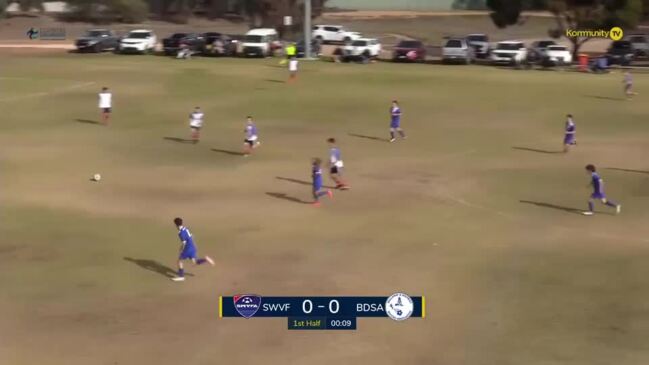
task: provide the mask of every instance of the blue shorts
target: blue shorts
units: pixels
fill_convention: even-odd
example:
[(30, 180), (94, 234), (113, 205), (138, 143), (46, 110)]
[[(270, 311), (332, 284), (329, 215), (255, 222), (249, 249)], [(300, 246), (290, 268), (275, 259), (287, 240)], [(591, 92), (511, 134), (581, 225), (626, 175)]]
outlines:
[(315, 192), (319, 191), (323, 188), (323, 184), (321, 183), (316, 183), (311, 187), (313, 187), (313, 191)]
[(197, 250), (193, 247), (189, 248), (185, 248), (181, 253), (179, 257), (180, 261), (181, 260), (195, 259), (197, 256), (196, 251)]
[(564, 138), (564, 144), (567, 145), (574, 144), (575, 139), (575, 135), (573, 134), (566, 134)]
[(400, 128), (400, 122), (398, 121), (392, 121), (390, 125), (390, 128), (394, 129), (399, 128)]
[(591, 193), (591, 198), (594, 199), (606, 199), (606, 195), (603, 193), (593, 193), (592, 195)]

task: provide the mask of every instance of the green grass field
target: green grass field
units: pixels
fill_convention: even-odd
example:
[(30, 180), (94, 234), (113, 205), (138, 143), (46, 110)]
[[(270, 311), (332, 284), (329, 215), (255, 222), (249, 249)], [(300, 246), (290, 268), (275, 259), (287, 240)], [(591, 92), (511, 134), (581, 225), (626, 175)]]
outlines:
[[(649, 265), (649, 180), (646, 87), (649, 75), (635, 75), (639, 95), (633, 102), (622, 99), (621, 74), (591, 75), (568, 72), (518, 71), (499, 68), (426, 65), (303, 63), (299, 82), (285, 85), (286, 73), (275, 60), (195, 59), (185, 62), (160, 57), (15, 53), (0, 54), (0, 161), (2, 192), (0, 235), (0, 329), (0, 364), (49, 364), (265, 364), (574, 365), (646, 364), (649, 360)], [(397, 291), (427, 296), (427, 317), (398, 323), (387, 319), (359, 319), (357, 332), (287, 332), (285, 319), (218, 319), (218, 296), (250, 292), (266, 295), (388, 295)], [(309, 200), (310, 157), (327, 155), (326, 137), (338, 137), (352, 190), (338, 193), (318, 209), (302, 203)], [(194, 233), (200, 252), (215, 257), (216, 267), (189, 268), (194, 275), (182, 284), (170, 282), (178, 246), (173, 217), (182, 216)], [(593, 218), (580, 215), (590, 193), (584, 165), (592, 162), (600, 168), (610, 197), (624, 203), (619, 217), (601, 205)], [(401, 99), (408, 140), (386, 143), (389, 100)], [(244, 117), (255, 115), (263, 144), (250, 159), (235, 155), (242, 147)], [(202, 143), (193, 145), (172, 140), (188, 137), (187, 114), (198, 104), (207, 112)], [(96, 94), (104, 84), (114, 90), (114, 119), (110, 127), (99, 126)], [(568, 155), (560, 154), (565, 113), (575, 114), (579, 145)], [(99, 184), (88, 181), (94, 172), (103, 174)]]

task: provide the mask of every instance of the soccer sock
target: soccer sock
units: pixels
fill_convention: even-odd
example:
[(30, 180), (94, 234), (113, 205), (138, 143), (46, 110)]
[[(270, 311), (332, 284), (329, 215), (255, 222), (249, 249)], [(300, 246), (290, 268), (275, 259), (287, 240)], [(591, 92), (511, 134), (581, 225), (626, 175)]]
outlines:
[(591, 213), (594, 209), (594, 205), (592, 201), (589, 201), (588, 205), (589, 209), (590, 212), (591, 210)]
[(391, 131), (390, 133), (391, 139), (395, 139), (393, 138), (395, 137), (394, 132)]
[(399, 133), (402, 138), (405, 138), (405, 134), (404, 131), (400, 130), (399, 129)]
[(178, 270), (178, 276), (180, 277), (184, 277), (184, 270), (185, 269), (181, 268), (179, 269)]
[(200, 258), (196, 260), (197, 265), (200, 265), (206, 262), (207, 260), (204, 258)]
[(605, 204), (608, 206), (615, 207), (617, 207), (618, 204), (612, 201), (608, 200)]

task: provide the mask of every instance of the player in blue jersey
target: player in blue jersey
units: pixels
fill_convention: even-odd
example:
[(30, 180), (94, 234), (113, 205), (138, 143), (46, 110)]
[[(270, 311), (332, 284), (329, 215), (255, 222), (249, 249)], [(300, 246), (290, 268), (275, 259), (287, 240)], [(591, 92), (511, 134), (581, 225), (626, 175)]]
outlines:
[(350, 187), (342, 180), (343, 161), (341, 158), (341, 153), (340, 149), (336, 146), (336, 142), (335, 138), (330, 138), (326, 141), (330, 144), (329, 159), (330, 177), (335, 183), (337, 189), (346, 190)]
[(175, 218), (174, 222), (179, 232), (179, 236), (181, 243), (180, 252), (178, 262), (178, 271), (177, 276), (172, 278), (173, 281), (185, 281), (184, 273), (183, 260), (191, 260), (194, 264), (201, 265), (207, 262), (214, 267), (214, 260), (208, 256), (201, 258), (197, 258), (197, 250), (191, 232), (183, 224), (183, 220), (180, 218)]
[(591, 164), (586, 166), (586, 171), (590, 174), (591, 178), (591, 182), (590, 184), (593, 188), (593, 193), (592, 193), (588, 203), (589, 210), (582, 213), (585, 215), (589, 215), (589, 216), (594, 214), (594, 200), (599, 200), (606, 205), (615, 208), (618, 215), (621, 211), (621, 205), (614, 202), (610, 200), (608, 200), (604, 192), (604, 185), (603, 180), (597, 172), (595, 166)]
[(390, 126), (390, 142), (395, 142), (395, 132), (398, 132), (403, 139), (407, 138), (405, 134), (401, 127), (401, 110), (398, 104), (398, 100), (393, 100), (390, 110), (391, 121)]
[(257, 131), (256, 125), (255, 125), (251, 116), (247, 117), (246, 125), (244, 131), (245, 135), (244, 144), (244, 156), (248, 156), (252, 153), (253, 149), (257, 147), (260, 143), (258, 136)]
[(321, 167), (322, 161), (318, 158), (314, 158), (312, 161), (312, 190), (314, 199), (313, 206), (320, 206), (319, 198), (327, 194), (330, 198), (334, 197), (332, 191), (323, 189), (322, 171)]
[(567, 119), (565, 125), (564, 148), (564, 153), (567, 153), (569, 150), (571, 145), (576, 145), (576, 126), (574, 122), (572, 114), (568, 114)]

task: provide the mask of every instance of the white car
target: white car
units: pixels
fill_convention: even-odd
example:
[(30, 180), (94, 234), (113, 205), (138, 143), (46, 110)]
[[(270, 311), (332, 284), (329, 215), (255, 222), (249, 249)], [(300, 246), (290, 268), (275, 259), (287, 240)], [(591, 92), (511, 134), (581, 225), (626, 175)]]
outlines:
[(157, 38), (155, 34), (152, 30), (133, 30), (121, 39), (119, 45), (119, 53), (149, 53), (154, 51), (157, 44)]
[(489, 37), (485, 34), (478, 33), (474, 34), (469, 34), (466, 39), (470, 46), (474, 47), (474, 56), (481, 58), (487, 58), (489, 54), (490, 50)]
[(491, 52), (491, 59), (492, 63), (497, 64), (519, 64), (523, 62), (527, 59), (527, 50), (524, 43), (520, 41), (503, 41), (497, 43), (495, 47)]
[(563, 65), (572, 63), (572, 55), (568, 48), (564, 46), (560, 45), (548, 45), (543, 53), (543, 57), (550, 61), (554, 64)]
[(263, 57), (272, 56), (275, 50), (279, 47), (279, 37), (278, 33), (275, 29), (267, 28), (260, 28), (256, 29), (253, 29), (247, 32), (242, 43), (242, 53), (244, 57)]
[(456, 61), (460, 61), (461, 63), (470, 64), (474, 59), (474, 49), (465, 39), (461, 38), (451, 38), (446, 40), (442, 48), (442, 61), (445, 63)]
[(378, 40), (373, 38), (361, 38), (351, 42), (349, 45), (344, 46), (343, 50), (344, 60), (363, 60), (374, 59), (378, 57), (381, 51), (382, 47)]
[(362, 36), (360, 33), (347, 31), (343, 26), (337, 25), (315, 25), (312, 29), (312, 38), (317, 40), (322, 43), (341, 42), (348, 43), (352, 41), (360, 39)]

